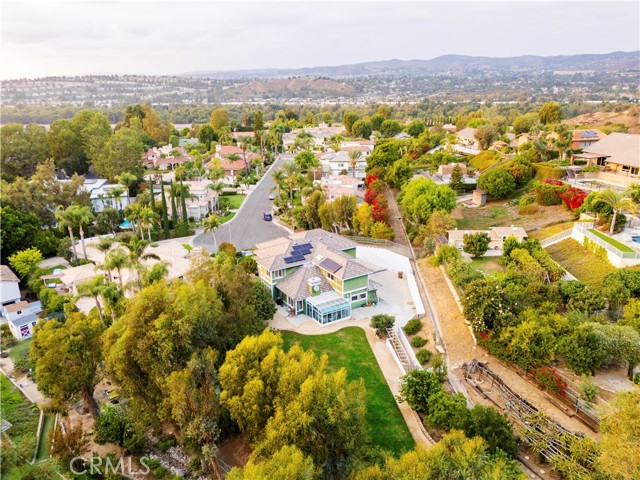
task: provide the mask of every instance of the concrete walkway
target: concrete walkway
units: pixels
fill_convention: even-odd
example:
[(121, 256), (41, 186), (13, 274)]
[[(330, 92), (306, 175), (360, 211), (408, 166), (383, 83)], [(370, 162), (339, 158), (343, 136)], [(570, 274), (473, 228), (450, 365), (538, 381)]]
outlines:
[[(315, 335), (332, 333), (347, 327), (358, 327), (364, 330), (366, 337), (388, 385), (394, 397), (400, 393), (399, 378), (403, 375), (385, 341), (376, 337), (374, 330), (369, 326), (370, 318), (353, 319), (336, 322), (323, 326), (307, 316), (287, 317), (279, 310), (271, 321), (270, 326), (280, 330), (292, 331), (304, 335)], [(397, 403), (414, 440), (417, 444), (430, 445), (434, 443), (423, 434), (423, 427), (417, 416), (407, 403)]]
[(27, 375), (16, 371), (12, 360), (8, 357), (6, 358), (0, 358), (0, 371), (24, 394), (27, 399), (41, 407), (46, 407), (50, 406), (50, 401), (38, 389), (35, 383), (29, 379)]

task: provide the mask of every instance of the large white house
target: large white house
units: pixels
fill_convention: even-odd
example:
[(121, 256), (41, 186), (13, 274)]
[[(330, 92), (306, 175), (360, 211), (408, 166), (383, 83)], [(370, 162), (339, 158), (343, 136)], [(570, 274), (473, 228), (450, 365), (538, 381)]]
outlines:
[(22, 301), (19, 286), (19, 279), (10, 268), (4, 265), (0, 265), (0, 300), (1, 302), (0, 313), (2, 317), (0, 321), (1, 324), (7, 323), (12, 334), (17, 340), (21, 340), (31, 337), (33, 330), (39, 319), (38, 314), (42, 311), (41, 302), (35, 302), (29, 303), (26, 301)]
[[(118, 184), (109, 184), (106, 179), (86, 179), (82, 188), (89, 193), (92, 207), (95, 212), (100, 213), (106, 208), (114, 208), (122, 211), (129, 203), (129, 198), (126, 191), (122, 185)], [(113, 189), (123, 189), (124, 191), (117, 197), (114, 196)], [(135, 198), (130, 200), (135, 200)]]

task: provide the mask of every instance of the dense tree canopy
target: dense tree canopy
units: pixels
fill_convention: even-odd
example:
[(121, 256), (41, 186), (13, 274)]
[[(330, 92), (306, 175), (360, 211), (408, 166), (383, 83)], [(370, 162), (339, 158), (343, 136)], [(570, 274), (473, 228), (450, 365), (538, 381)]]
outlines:
[(446, 185), (437, 185), (431, 180), (424, 178), (418, 178), (411, 181), (404, 186), (398, 197), (406, 217), (409, 221), (417, 225), (426, 223), (433, 212), (438, 211), (451, 212), (456, 206), (456, 193)]
[(36, 167), (44, 162), (50, 155), (49, 147), (46, 140), (46, 131), (44, 127), (34, 124), (27, 125), (17, 124), (8, 124), (1, 127), (0, 132), (0, 140), (2, 147), (0, 154), (0, 158), (1, 176), (3, 180), (12, 181), (17, 177), (27, 177), (35, 173)]

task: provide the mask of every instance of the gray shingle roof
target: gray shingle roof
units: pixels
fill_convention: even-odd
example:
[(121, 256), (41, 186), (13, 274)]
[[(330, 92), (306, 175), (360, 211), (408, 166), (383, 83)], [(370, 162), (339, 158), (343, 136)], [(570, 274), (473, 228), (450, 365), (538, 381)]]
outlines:
[(4, 265), (0, 265), (0, 281), (3, 282), (19, 282), (19, 279), (9, 267)]
[(333, 290), (331, 286), (317, 267), (311, 264), (305, 264), (284, 279), (277, 283), (277, 288), (291, 299), (296, 300), (301, 300), (306, 298), (310, 295), (308, 287), (308, 280), (313, 277), (320, 277), (320, 293), (328, 292)]
[(614, 132), (595, 143), (583, 149), (584, 153), (596, 154), (600, 156), (606, 156), (608, 162), (636, 167), (640, 167), (640, 135), (620, 133)]

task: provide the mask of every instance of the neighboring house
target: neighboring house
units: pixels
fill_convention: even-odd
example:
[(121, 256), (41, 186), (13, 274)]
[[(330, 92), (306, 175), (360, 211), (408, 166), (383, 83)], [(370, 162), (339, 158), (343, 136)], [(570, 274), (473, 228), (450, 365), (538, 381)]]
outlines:
[(143, 163), (145, 167), (149, 169), (172, 170), (185, 163), (194, 159), (187, 154), (186, 150), (182, 146), (174, 147), (170, 144), (162, 147), (149, 149), (143, 156)]
[(196, 138), (179, 138), (178, 143), (179, 141), (178, 146), (181, 147), (189, 147), (197, 145), (200, 141)]
[[(246, 169), (245, 158), (250, 167), (254, 159), (259, 159), (261, 155), (248, 151), (243, 151), (240, 147), (225, 145), (226, 146), (216, 145), (216, 152), (208, 158), (207, 168), (211, 168), (215, 165), (219, 165), (224, 171), (224, 182), (232, 185), (236, 183), (236, 178), (239, 172)], [(237, 160), (232, 156), (238, 156)]]
[(464, 146), (469, 147), (475, 149), (479, 149), (479, 144), (475, 137), (476, 130), (475, 128), (467, 127), (456, 133), (457, 138), (460, 143)]
[(195, 220), (199, 220), (208, 216), (213, 210), (216, 200), (216, 194), (210, 187), (213, 183), (208, 180), (204, 180), (200, 181), (184, 181), (183, 184), (188, 186), (190, 199), (186, 200), (186, 204), (189, 217), (193, 217)]
[(343, 132), (345, 128), (341, 125), (333, 126), (329, 127), (326, 123), (322, 123), (317, 127), (308, 127), (292, 130), (291, 132), (283, 134), (282, 141), (283, 139), (283, 147), (285, 150), (294, 145), (298, 134), (304, 131), (312, 135), (314, 146), (327, 146), (326, 142), (332, 137)]
[(20, 300), (21, 296), (19, 286), (19, 279), (9, 267), (5, 265), (0, 265), (0, 304), (4, 306), (6, 304), (14, 303)]
[(261, 280), (270, 290), (274, 298), (288, 307), (295, 315), (304, 314), (314, 319), (322, 325), (338, 320), (350, 318), (352, 309), (377, 302), (377, 291), (380, 286), (368, 278), (374, 272), (356, 260), (356, 244), (344, 237), (321, 229), (316, 229), (293, 234), (289, 236), (256, 245), (255, 255)]
[(235, 140), (238, 141), (243, 137), (254, 138), (255, 136), (255, 132), (251, 131), (247, 131), (249, 132), (232, 132), (232, 135)]
[(2, 306), (2, 312), (4, 317), (7, 321), (10, 330), (15, 339), (20, 341), (28, 338), (32, 336), (35, 328), (39, 320), (38, 314), (43, 311), (40, 301), (29, 303), (26, 301), (20, 301), (20, 302)]
[(406, 139), (411, 138), (411, 135), (410, 135), (405, 132), (401, 132), (392, 137), (395, 139)]
[(616, 133), (612, 133), (591, 145), (583, 149), (583, 153), (574, 155), (574, 158), (586, 160), (588, 165), (596, 165), (602, 167), (601, 172), (596, 173), (593, 178), (608, 180), (625, 185), (629, 185), (637, 181), (640, 173), (640, 135), (636, 134)]
[(440, 165), (437, 172), (438, 175), (451, 175), (455, 167), (459, 166), (462, 174), (465, 175), (467, 174), (467, 165), (463, 163), (457, 163), (453, 162), (448, 164)]
[(342, 141), (340, 146), (341, 150), (350, 150), (356, 148), (363, 152), (363, 155), (369, 156), (375, 147), (375, 140), (346, 140)]
[[(82, 188), (90, 194), (90, 200), (94, 211), (98, 213), (102, 212), (106, 208), (114, 208), (122, 211), (129, 203), (129, 198), (126, 191), (122, 185), (118, 184), (108, 184), (106, 179), (86, 179)], [(124, 189), (123, 193), (116, 199), (111, 192), (115, 188)], [(136, 200), (133, 197), (131, 201)]]
[(363, 181), (348, 175), (339, 175), (334, 177), (323, 178), (320, 183), (328, 201), (331, 201), (343, 196), (355, 196), (359, 205), (364, 201), (365, 192), (364, 191)]
[(513, 236), (520, 242), (526, 241), (528, 237), (526, 231), (520, 227), (510, 226), (512, 227), (494, 227), (490, 230), (450, 230), (447, 232), (448, 244), (455, 247), (460, 250), (463, 250), (464, 240), (464, 236), (470, 234), (485, 233), (489, 236), (490, 240), (488, 253), (493, 252), (499, 254), (502, 252), (504, 242), (508, 237)]
[[(345, 150), (342, 150), (338, 152), (330, 152), (320, 156), (320, 160), (325, 176), (340, 176), (345, 170), (348, 174), (352, 174), (351, 163), (349, 152)], [(357, 162), (355, 176), (359, 179), (364, 179), (366, 175), (365, 172), (367, 164), (367, 155), (362, 155)]]
[(597, 129), (591, 129), (587, 130), (573, 130), (572, 135), (571, 150), (581, 150), (589, 147), (600, 140), (601, 140), (607, 136), (601, 131)]
[(527, 133), (522, 133), (510, 142), (510, 146), (515, 149), (519, 149), (522, 146), (530, 142), (531, 142), (531, 138), (529, 134)]
[(457, 131), (457, 127), (455, 125), (451, 124), (444, 124), (442, 127), (445, 132), (450, 133), (454, 133)]

